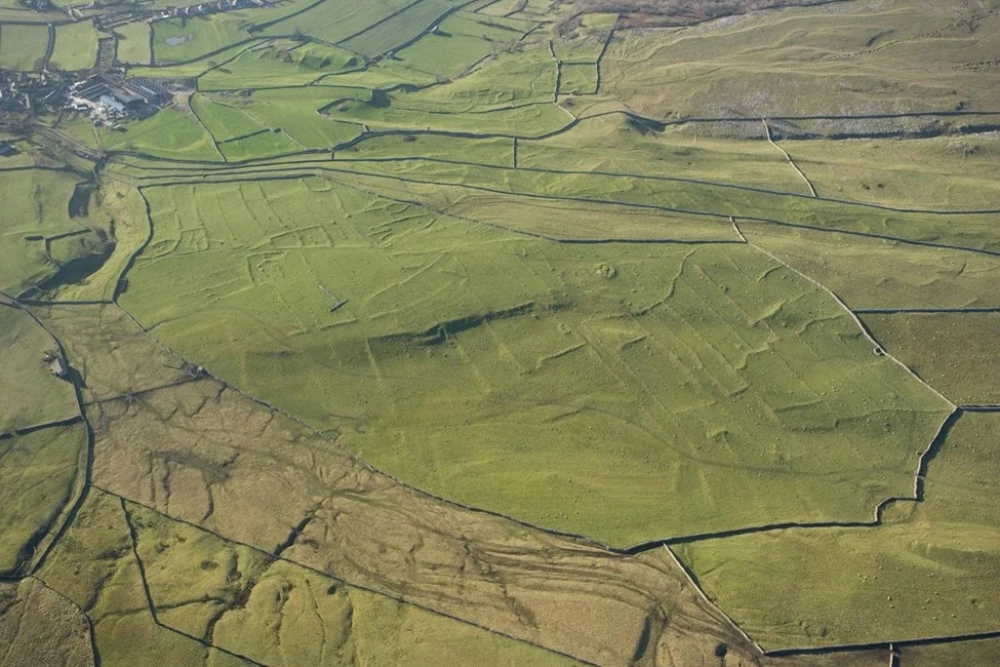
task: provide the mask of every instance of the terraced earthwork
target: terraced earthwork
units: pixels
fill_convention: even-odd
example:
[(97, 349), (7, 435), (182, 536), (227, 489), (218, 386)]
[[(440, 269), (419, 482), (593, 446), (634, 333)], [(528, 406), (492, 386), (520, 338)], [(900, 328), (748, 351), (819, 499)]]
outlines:
[[(1000, 663), (999, 457), (1000, 89), (996, 58), (1000, 2), (657, 2), (430, 0), (228, 2), (171, 8), (158, 1), (128, 7), (0, 2), (0, 556), (0, 662), (5, 665), (270, 667), (440, 665), (655, 667), (983, 667)], [(73, 81), (149, 96), (105, 118), (58, 102)]]

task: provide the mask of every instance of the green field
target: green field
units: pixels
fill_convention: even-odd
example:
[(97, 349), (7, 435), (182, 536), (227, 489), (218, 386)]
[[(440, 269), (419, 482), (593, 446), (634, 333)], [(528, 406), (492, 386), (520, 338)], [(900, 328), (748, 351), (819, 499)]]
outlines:
[[(303, 0), (287, 0), (263, 8), (255, 7), (186, 18), (175, 18), (157, 21), (152, 24), (154, 61), (158, 64), (167, 64), (190, 61), (205, 57), (220, 60), (217, 56), (231, 46), (251, 41), (253, 37), (249, 28), (275, 21), (303, 9), (307, 3)], [(284, 36), (291, 33), (276, 33)]]
[(901, 141), (805, 141), (787, 147), (799, 165), (823, 195), (904, 207), (921, 207), (942, 210), (1000, 209), (1000, 185), (993, 176), (1000, 158), (1000, 135), (986, 134), (972, 137), (954, 137)]
[(857, 204), (847, 204), (804, 196), (789, 196), (783, 193), (736, 187), (726, 183), (695, 182), (622, 173), (609, 174), (541, 169), (537, 170), (507, 169), (476, 165), (436, 164), (415, 160), (363, 166), (358, 172), (415, 183), (453, 185), (474, 189), (552, 199), (568, 199), (598, 203), (620, 203), (644, 206), (653, 210), (680, 212), (724, 219), (733, 216), (750, 218), (749, 222), (764, 221), (778, 228), (800, 227), (853, 232), (868, 236), (878, 236), (997, 252), (1000, 244), (993, 233), (993, 214), (944, 216), (927, 213), (890, 212)]
[(70, 71), (77, 70), (86, 70), (94, 67), (98, 46), (98, 33), (91, 23), (79, 22), (57, 27), (55, 45), (48, 68)]
[(48, 29), (43, 25), (7, 25), (0, 25), (0, 67), (9, 69), (26, 70), (38, 69), (42, 63), (46, 52), (46, 47), (48, 40)]
[[(44, 285), (51, 279), (56, 278), (69, 260), (86, 257), (88, 249), (77, 242), (81, 240), (96, 246), (103, 244), (102, 235), (107, 236), (110, 222), (102, 210), (94, 206), (90, 216), (70, 218), (69, 204), (79, 179), (69, 172), (38, 169), (5, 172), (0, 177), (0, 192), (7, 205), (0, 209), (0, 284), (0, 290), (17, 295), (35, 286)], [(47, 288), (56, 288), (59, 284), (50, 284)]]
[(218, 144), (220, 149), (227, 161), (237, 161), (255, 158), (294, 153), (302, 150), (303, 146), (291, 139), (289, 135), (279, 130), (266, 131)]
[(743, 223), (742, 228), (751, 241), (828, 286), (852, 308), (955, 308), (1000, 306), (1000, 296), (992, 287), (1000, 277), (1000, 259), (992, 255), (903, 243), (891, 240), (809, 230)]
[[(406, 66), (441, 77), (452, 78), (461, 74), (492, 53), (496, 47), (493, 43), (480, 38), (461, 34), (449, 33), (448, 36), (429, 34), (412, 45), (400, 50), (395, 56)], [(447, 20), (442, 24), (447, 26)]]
[(411, 0), (377, 0), (373, 2), (359, 3), (346, 7), (342, 4), (329, 2), (321, 3), (300, 14), (275, 23), (263, 32), (267, 35), (288, 35), (300, 32), (332, 44), (339, 43), (415, 3)]
[(59, 353), (54, 341), (31, 317), (18, 309), (0, 304), (0, 362), (5, 370), (0, 383), (0, 433), (72, 418), (79, 413), (71, 383), (52, 374), (44, 358), (48, 354)]
[(461, 5), (461, 0), (419, 0), (383, 22), (375, 25), (342, 43), (343, 47), (363, 55), (368, 58), (374, 58), (389, 53), (394, 49), (415, 39), (434, 26), (438, 19), (454, 8)]
[(132, 22), (116, 28), (116, 32), (119, 36), (117, 51), (117, 60), (122, 63), (136, 65), (150, 65), (152, 56), (150, 43), (151, 26), (144, 22)]
[[(1000, 571), (1000, 511), (994, 485), (1000, 469), (996, 455), (998, 415), (966, 413), (957, 420), (937, 457), (930, 463), (924, 504), (903, 504), (891, 509), (885, 525), (872, 529), (823, 529), (779, 531), (695, 543), (679, 548), (680, 555), (697, 574), (708, 595), (729, 610), (735, 621), (768, 648), (871, 642), (880, 638), (905, 639), (990, 631), (1000, 622), (1000, 604), (990, 592)], [(824, 581), (824, 586), (797, 587), (801, 581)], [(774, 604), (760, 605), (761, 598), (773, 600)]]
[(184, 637), (156, 623), (150, 613), (142, 586), (141, 575), (131, 549), (128, 527), (118, 499), (93, 491), (66, 537), (54, 551), (38, 578), (48, 586), (57, 590), (78, 606), (87, 608), (93, 629), (93, 640), (105, 665), (152, 667), (164, 663), (218, 667), (243, 667), (250, 664), (216, 649), (207, 649), (195, 639)]
[[(81, 460), (81, 453), (85, 451), (87, 434), (84, 427), (76, 425), (63, 427), (51, 427), (23, 435), (0, 439), (0, 496), (4, 509), (0, 524), (0, 573), (7, 575), (22, 571), (17, 567), (32, 560), (45, 536), (60, 524), (59, 515), (71, 502)], [(37, 382), (35, 378), (23, 377), (22, 382)]]
[(358, 88), (338, 88), (323, 86), (302, 91), (292, 90), (257, 91), (245, 112), (270, 128), (279, 128), (306, 148), (326, 148), (358, 136), (362, 130), (361, 124), (340, 121), (334, 113), (323, 113), (324, 106), (337, 99), (352, 98), (356, 96), (368, 98), (368, 91)]
[[(988, 667), (1000, 661), (1000, 388), (1000, 0), (614, 0), (233, 0), (188, 7), (161, 0), (126, 3), (0, 3), (0, 263), (0, 662), (5, 667), (439, 667)], [(65, 107), (68, 92), (144, 78), (163, 95), (128, 105), (132, 117)]]
[(242, 110), (229, 101), (217, 100), (197, 93), (191, 99), (191, 107), (201, 122), (217, 141), (223, 142), (253, 134), (269, 128), (255, 121)]
[(291, 40), (270, 40), (253, 46), (241, 52), (235, 59), (231, 59), (204, 74), (199, 80), (199, 89), (203, 91), (242, 89), (274, 86), (279, 87), (309, 84), (327, 75), (359, 68), (359, 59), (350, 52), (316, 43), (301, 43)]
[(969, 313), (864, 315), (863, 320), (874, 336), (892, 353), (954, 402), (961, 404), (985, 404), (1000, 405), (1000, 390), (995, 379), (1000, 371), (1000, 357), (995, 344), (1000, 334), (1000, 312)]
[(561, 75), (559, 89), (559, 95), (588, 95), (597, 93), (598, 77), (597, 65), (588, 63), (562, 63), (561, 68)]
[(103, 136), (103, 144), (106, 149), (130, 152), (140, 152), (159, 157), (211, 161), (222, 159), (214, 148), (211, 136), (192, 111), (176, 107), (168, 107), (150, 118), (127, 125), (125, 131), (106, 132)]
[[(346, 446), (418, 486), (563, 530), (582, 532), (622, 546), (669, 535), (785, 520), (865, 519), (880, 499), (908, 488), (917, 456), (943, 418), (945, 406), (885, 359), (879, 359), (845, 314), (801, 279), (756, 251), (736, 245), (726, 249), (557, 247), (422, 211), (319, 181), (150, 190), (155, 238), (134, 272), (124, 302), (183, 355), (201, 359), (225, 376), (325, 428), (338, 429)], [(331, 220), (306, 228), (295, 222), (311, 206), (337, 211)], [(331, 318), (321, 286), (351, 301)], [(177, 299), (154, 288), (167, 274), (175, 278)], [(821, 472), (845, 466), (860, 477), (830, 479)], [(775, 296), (749, 299), (755, 284), (767, 285)], [(669, 502), (680, 493), (701, 498), (682, 507)], [(880, 441), (878, 465), (871, 450), (851, 443)], [(708, 321), (718, 323), (719, 339), (705, 338)], [(393, 225), (379, 221), (386, 213), (399, 218)], [(627, 523), (608, 522), (625, 511)], [(664, 286), (654, 275), (673, 276)]]

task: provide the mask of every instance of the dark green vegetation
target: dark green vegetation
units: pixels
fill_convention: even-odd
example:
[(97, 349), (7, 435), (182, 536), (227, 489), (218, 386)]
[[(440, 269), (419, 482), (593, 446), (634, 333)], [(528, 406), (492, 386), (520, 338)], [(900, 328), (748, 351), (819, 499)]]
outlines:
[(74, 113), (0, 116), (0, 138), (21, 152), (0, 161), (0, 587), (0, 661), (19, 665), (502, 665), (642, 667), (916, 667), (1000, 664), (999, 633), (1000, 291), (1000, 79), (996, 65), (1000, 2), (842, 1), (759, 11), (773, 2), (502, 1), (293, 1), (108, 27), (101, 6), (35, 13), (8, 2), (0, 8), (0, 66), (44, 71), (127, 66), (127, 76), (171, 80), (179, 91), (165, 110), (111, 130)]

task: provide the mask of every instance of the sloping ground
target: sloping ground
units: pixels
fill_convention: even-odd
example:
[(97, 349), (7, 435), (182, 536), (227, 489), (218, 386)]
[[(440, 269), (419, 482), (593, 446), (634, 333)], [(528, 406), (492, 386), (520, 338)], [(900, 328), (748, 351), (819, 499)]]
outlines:
[(823, 115), (845, 118), (840, 133), (872, 134), (892, 127), (892, 118), (868, 125), (863, 117), (919, 111), (999, 110), (1000, 82), (996, 68), (988, 64), (996, 59), (996, 27), (1000, 21), (995, 0), (974, 7), (963, 3), (931, 5), (903, 0), (887, 0), (874, 7), (865, 3), (843, 2), (785, 9), (779, 13), (761, 12), (734, 19), (712, 22), (673, 34), (655, 30), (620, 31), (610, 46), (602, 66), (606, 92), (636, 112), (656, 118), (687, 117), (745, 119)]
[(0, 304), (0, 367), (3, 371), (0, 375), (0, 433), (66, 420), (79, 414), (72, 385), (68, 380), (54, 376), (46, 357), (55, 359), (59, 351), (54, 339), (26, 313), (14, 307)]
[[(440, 21), (453, 2), (389, 0), (369, 3), (299, 2), (155, 24), (155, 57), (178, 65), (133, 69), (131, 74), (198, 78), (192, 99), (119, 132), (64, 118), (56, 128), (108, 157), (93, 167), (47, 129), (0, 163), (0, 289), (37, 299), (21, 313), (6, 293), (0, 311), (37, 317), (65, 351), (85, 412), (74, 424), (0, 435), (0, 561), (36, 588), (0, 590), (0, 663), (135, 665), (603, 665), (629, 667), (863, 667), (994, 664), (998, 621), (997, 405), (966, 406), (930, 441), (950, 403), (990, 401), (995, 315), (964, 310), (997, 307), (996, 165), (998, 2), (835, 2), (743, 14), (772, 2), (623, 3), (480, 0)], [(52, 385), (23, 317), (0, 330), (0, 420), (50, 415), (70, 384)], [(623, 552), (433, 498), (427, 491), (622, 545), (652, 540)], [(0, 62), (21, 63), (47, 41), (21, 39), (46, 28), (0, 27)], [(767, 647), (792, 649), (766, 656), (722, 614), (729, 610)], [(61, 25), (54, 46), (83, 64), (89, 43), (65, 42)], [(422, 488), (406, 487), (347, 454), (345, 446)], [(177, 356), (112, 303), (120, 298)], [(667, 537), (686, 558), (691, 576), (660, 540)], [(49, 171), (60, 154), (74, 164), (75, 173)], [(876, 330), (870, 339), (838, 298)], [(2, 21), (32, 12), (2, 9)]]
[(961, 313), (899, 313), (884, 315), (864, 315), (863, 320), (875, 336), (888, 350), (913, 369), (919, 375), (955, 402), (961, 404), (973, 404), (1000, 405), (1000, 387), (997, 382), (1000, 372), (1000, 350), (996, 347), (1000, 335), (1000, 312), (965, 312)]
[(722, 17), (738, 15), (775, 7), (803, 6), (828, 4), (831, 0), (699, 0), (693, 1), (683, 0), (572, 0), (570, 4), (577, 12), (599, 14), (616, 13), (624, 15), (621, 20), (623, 25), (628, 27), (689, 25)]
[[(997, 456), (999, 414), (964, 413), (957, 419), (928, 468), (925, 502), (918, 504), (901, 504), (892, 509), (884, 526), (858, 530), (829, 529), (789, 530), (704, 541), (679, 547), (681, 558), (695, 571), (709, 596), (732, 614), (737, 622), (768, 649), (806, 646), (847, 644), (988, 632), (1000, 627), (1000, 605), (993, 592), (1000, 570), (1000, 506), (994, 487), (1000, 468)], [(819, 582), (823, 585), (799, 586), (799, 582)]]
[[(655, 619), (655, 644), (662, 642), (679, 666), (685, 659), (708, 654), (719, 640), (740, 645), (738, 634), (688, 586), (684, 574), (664, 551), (636, 557), (615, 557), (583, 543), (559, 539), (489, 515), (468, 512), (409, 490), (361, 466), (339, 448), (275, 412), (250, 401), (214, 381), (202, 381), (146, 394), (136, 403), (102, 403), (90, 417), (101, 426), (96, 435), (94, 485), (180, 520), (200, 525), (222, 537), (365, 588), (599, 664), (627, 665), (652, 613), (672, 608), (670, 624)], [(688, 635), (693, 628), (708, 628), (709, 634)], [(184, 622), (197, 623), (194, 612)]]
[[(16, 295), (55, 276), (61, 267), (50, 254), (48, 239), (58, 239), (71, 234), (88, 234), (88, 227), (82, 224), (85, 220), (71, 216), (69, 204), (79, 178), (69, 172), (44, 169), (27, 169), (2, 173), (0, 189), (5, 204), (0, 210), (0, 290)], [(95, 214), (95, 221), (87, 221), (95, 227), (106, 227), (107, 219), (100, 220)]]
[(1000, 294), (993, 287), (1000, 278), (1000, 257), (993, 254), (968, 252), (929, 244), (925, 246), (905, 243), (900, 240), (824, 232), (818, 230), (787, 228), (742, 222), (740, 227), (751, 241), (827, 286), (854, 309), (951, 309), (1000, 307)]
[[(704, 246), (555, 244), (436, 215), (337, 185), (317, 182), (311, 187), (292, 181), (150, 190), (155, 238), (131, 274), (124, 304), (183, 356), (322, 428), (337, 431), (344, 446), (417, 487), (551, 528), (579, 533), (622, 547), (666, 537), (792, 521), (871, 521), (877, 504), (889, 496), (909, 495), (918, 461), (949, 407), (891, 360), (872, 353), (875, 345), (834, 301), (796, 273), (745, 244)], [(308, 210), (322, 209), (333, 221), (302, 225)], [(170, 293), (158, 288), (170, 276)]]
[[(504, 638), (504, 634), (601, 664), (626, 665), (639, 648), (659, 665), (681, 667), (713, 654), (725, 642), (733, 664), (751, 664), (752, 646), (699, 595), (667, 551), (632, 557), (613, 555), (582, 542), (547, 535), (503, 519), (441, 503), (370, 471), (328, 439), (212, 380), (204, 379), (88, 404), (88, 418), (95, 430), (93, 487), (68, 534), (54, 548), (38, 576), (89, 612), (103, 665), (150, 664), (151, 654), (183, 664), (239, 664), (245, 654), (265, 664), (323, 664), (396, 664), (400, 658), (431, 665), (449, 654), (460, 663), (473, 653), (480, 664), (574, 664), (555, 654)], [(172, 376), (151, 354), (157, 345), (140, 331), (127, 343), (122, 324), (106, 313), (100, 333), (68, 324), (76, 316), (83, 325), (107, 307), (53, 306), (65, 331), (111, 340), (130, 366), (165, 374), (153, 384), (166, 385)], [(105, 367), (106, 350), (73, 344), (81, 368)], [(277, 633), (254, 644), (254, 627)], [(325, 634), (307, 629), (324, 618)], [(614, 634), (605, 630), (608, 619), (614, 619)], [(138, 641), (121, 642), (124, 632)], [(277, 627), (267, 619), (285, 618)]]
[(40, 582), (29, 578), (17, 584), (0, 583), (0, 654), (6, 667), (93, 667), (96, 659), (91, 646), (88, 621), (78, 606)]
[(5, 510), (0, 517), (0, 575), (23, 575), (44, 551), (59, 529), (71, 504), (81, 489), (80, 476), (86, 463), (87, 432), (81, 424), (72, 426), (47, 428), (24, 435), (0, 438), (0, 503)]

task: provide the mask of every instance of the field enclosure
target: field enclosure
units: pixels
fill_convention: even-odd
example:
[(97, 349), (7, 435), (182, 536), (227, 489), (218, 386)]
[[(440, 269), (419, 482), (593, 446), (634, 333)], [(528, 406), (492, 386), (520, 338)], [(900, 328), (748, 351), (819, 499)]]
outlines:
[[(377, 466), (436, 494), (495, 508), (542, 525), (588, 535), (623, 546), (665, 535), (730, 529), (748, 523), (867, 518), (882, 497), (905, 493), (918, 455), (946, 414), (946, 405), (886, 358), (878, 358), (849, 316), (793, 273), (759, 252), (739, 244), (704, 248), (563, 246), (481, 228), (316, 180), (148, 190), (155, 234), (137, 265), (123, 303), (186, 355), (324, 429), (340, 432), (343, 443)], [(858, 477), (830, 484), (817, 479), (853, 455)], [(329, 210), (330, 218), (306, 229), (290, 222), (309, 209)], [(162, 276), (185, 276), (175, 287), (178, 301), (153, 288)], [(870, 446), (850, 453), (859, 441), (880, 443), (878, 464)], [(331, 294), (348, 302), (331, 315)], [(611, 515), (630, 517), (611, 532)], [(606, 480), (598, 471), (611, 459)], [(758, 289), (775, 296), (750, 298)], [(866, 480), (866, 466), (880, 471)]]
[[(1000, 1), (644, 0), (226, 0), (183, 7), (164, 2), (27, 5), (0, 0), (0, 662), (5, 665), (267, 667), (513, 667), (984, 667), (1000, 663), (1000, 390)], [(154, 104), (125, 98), (134, 114), (104, 120), (39, 99), (96, 74), (109, 84), (170, 91)]]

